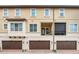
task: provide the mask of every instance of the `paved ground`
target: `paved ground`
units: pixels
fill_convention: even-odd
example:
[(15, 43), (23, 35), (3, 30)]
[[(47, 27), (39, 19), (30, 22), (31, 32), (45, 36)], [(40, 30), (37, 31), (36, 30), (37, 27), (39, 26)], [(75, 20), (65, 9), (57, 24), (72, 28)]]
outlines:
[(33, 51), (28, 51), (28, 53), (33, 54), (52, 54), (53, 52), (54, 51), (44, 50), (38, 50), (40, 51), (36, 50), (31, 50)]
[(26, 52), (22, 52), (21, 50), (19, 51), (18, 51), (10, 50), (12, 51), (8, 50), (10, 51), (1, 51), (0, 54), (79, 54), (79, 50), (58, 50), (55, 52), (47, 50), (34, 50)]
[(38, 50), (40, 51), (36, 50), (28, 51), (24, 52), (20, 50), (19, 51), (11, 50), (6, 50), (8, 51), (4, 50), (6, 51), (1, 51), (0, 54), (51, 54), (52, 52), (53, 51), (45, 50)]
[(79, 54), (79, 50), (57, 50), (57, 52), (55, 53), (60, 54)]

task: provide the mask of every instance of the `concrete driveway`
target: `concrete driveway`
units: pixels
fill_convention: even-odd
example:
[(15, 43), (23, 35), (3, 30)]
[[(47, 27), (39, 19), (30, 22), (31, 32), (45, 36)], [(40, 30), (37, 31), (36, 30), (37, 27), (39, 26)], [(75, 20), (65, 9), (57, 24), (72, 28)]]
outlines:
[(79, 54), (79, 50), (57, 50), (56, 53), (59, 54)]
[(8, 50), (6, 51), (0, 51), (0, 54), (79, 54), (79, 50), (56, 50), (56, 52), (51, 51), (47, 50), (33, 50), (24, 52), (20, 50), (18, 51), (10, 50), (12, 51)]
[(21, 50), (3, 50), (5, 51), (0, 51), (0, 54), (52, 54), (53, 52), (49, 50), (36, 50), (24, 51), (24, 52)]

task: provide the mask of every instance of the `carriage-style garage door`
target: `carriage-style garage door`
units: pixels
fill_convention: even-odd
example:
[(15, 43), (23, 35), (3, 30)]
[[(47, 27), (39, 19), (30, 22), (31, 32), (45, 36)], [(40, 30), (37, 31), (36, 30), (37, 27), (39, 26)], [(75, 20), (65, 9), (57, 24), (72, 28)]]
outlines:
[(57, 41), (57, 49), (62, 50), (76, 50), (76, 44), (77, 46), (76, 41)]
[(2, 49), (22, 49), (22, 41), (2, 41)]
[(50, 41), (29, 41), (29, 49), (50, 49)]

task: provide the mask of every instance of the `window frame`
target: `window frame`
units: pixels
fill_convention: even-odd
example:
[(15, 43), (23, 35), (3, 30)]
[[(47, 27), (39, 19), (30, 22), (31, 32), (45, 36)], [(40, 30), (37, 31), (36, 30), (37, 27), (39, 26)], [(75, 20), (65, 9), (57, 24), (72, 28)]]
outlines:
[[(4, 29), (8, 29), (8, 24), (4, 24)], [(6, 25), (6, 26), (5, 27), (5, 25)]]
[[(66, 16), (65, 15), (65, 9), (63, 8), (59, 8), (59, 16), (62, 17)], [(63, 14), (63, 16), (60, 15), (62, 12)], [(63, 9), (63, 11), (60, 10)]]
[[(8, 15), (8, 8), (3, 8), (3, 16), (5, 17), (7, 17)], [(7, 15), (5, 16), (5, 9), (7, 9), (6, 14), (7, 12)]]
[[(69, 31), (73, 33), (79, 32), (78, 31), (78, 24), (76, 23), (70, 23), (69, 26)], [(77, 31), (72, 30), (74, 31), (71, 31), (71, 25), (75, 25), (76, 24), (77, 25), (76, 30)], [(74, 27), (73, 26), (73, 28), (74, 28)]]
[[(30, 8), (30, 16), (35, 17), (37, 14), (36, 8)], [(35, 16), (32, 15), (32, 9), (35, 9)]]
[(17, 11), (16, 10), (17, 8), (15, 8), (15, 15), (16, 17), (20, 16), (21, 16), (21, 8), (18, 8), (19, 9), (18, 13), (19, 11), (19, 15), (18, 16), (16, 15)]
[[(50, 16), (50, 9), (48, 8), (44, 8), (44, 16)], [(45, 11), (46, 13), (46, 9), (48, 9), (48, 15), (46, 15)]]
[[(22, 33), (23, 30), (23, 23), (15, 23), (10, 23), (10, 31), (18, 31), (20, 32), (21, 31)], [(17, 26), (18, 29), (16, 30), (16, 29), (15, 25), (18, 24), (18, 28)], [(21, 24), (22, 25), (21, 30), (20, 29), (19, 24)], [(12, 28), (12, 24), (14, 25), (13, 30)]]
[[(37, 28), (37, 24), (30, 24), (29, 25), (29, 31), (31, 32), (37, 32)], [(34, 26), (32, 27), (32, 31), (31, 30), (31, 26), (30, 25)], [(36, 25), (36, 29), (35, 26), (35, 25)], [(36, 31), (35, 31), (35, 30), (36, 30)]]

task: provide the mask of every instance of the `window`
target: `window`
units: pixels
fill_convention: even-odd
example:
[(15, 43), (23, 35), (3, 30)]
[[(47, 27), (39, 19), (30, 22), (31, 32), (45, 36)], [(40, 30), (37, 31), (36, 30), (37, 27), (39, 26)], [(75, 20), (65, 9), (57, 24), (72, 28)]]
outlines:
[(15, 16), (21, 16), (21, 9), (20, 8), (16, 8), (15, 11)]
[(30, 24), (30, 32), (37, 32), (37, 24)]
[(77, 24), (70, 24), (70, 32), (77, 32)]
[(44, 10), (44, 16), (49, 16), (49, 10), (50, 9), (46, 8)]
[(55, 23), (55, 35), (66, 35), (66, 23)]
[(11, 31), (22, 31), (23, 30), (22, 25), (22, 23), (11, 23)]
[(33, 8), (31, 10), (31, 16), (36, 16), (36, 10), (37, 9)]
[(59, 10), (59, 14), (60, 16), (64, 16), (64, 8), (60, 8)]
[(7, 29), (7, 24), (4, 24), (4, 29)]
[(8, 16), (8, 9), (7, 8), (3, 8), (3, 16)]

